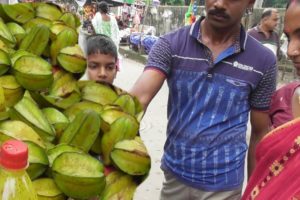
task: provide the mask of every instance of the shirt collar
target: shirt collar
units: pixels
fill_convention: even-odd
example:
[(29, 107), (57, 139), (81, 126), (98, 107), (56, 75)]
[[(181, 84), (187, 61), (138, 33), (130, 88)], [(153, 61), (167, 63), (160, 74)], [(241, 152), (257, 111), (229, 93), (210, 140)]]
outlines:
[(260, 24), (259, 24), (254, 28), (259, 32), (263, 32), (260, 28)]
[[(255, 27), (259, 33), (264, 33), (260, 27), (260, 24), (259, 24)], [(273, 33), (275, 31), (270, 31), (268, 32)]]
[[(191, 36), (200, 42), (202, 42), (198, 39), (201, 38), (201, 27), (200, 25), (202, 20), (206, 19), (205, 18), (203, 15), (199, 20), (195, 21), (191, 26), (190, 31), (190, 36)], [(239, 51), (242, 49), (243, 50), (245, 50), (248, 36), (243, 26), (241, 24), (241, 28), (239, 37), (237, 39), (237, 43), (233, 45), (236, 46), (236, 50)]]

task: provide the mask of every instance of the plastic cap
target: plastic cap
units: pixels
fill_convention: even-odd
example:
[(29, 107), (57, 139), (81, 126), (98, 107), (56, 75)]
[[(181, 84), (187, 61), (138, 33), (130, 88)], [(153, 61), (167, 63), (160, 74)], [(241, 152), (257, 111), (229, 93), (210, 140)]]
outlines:
[(5, 168), (10, 169), (22, 169), (27, 167), (28, 157), (28, 148), (26, 144), (21, 141), (15, 140), (8, 140), (1, 146), (0, 153), (0, 165)]

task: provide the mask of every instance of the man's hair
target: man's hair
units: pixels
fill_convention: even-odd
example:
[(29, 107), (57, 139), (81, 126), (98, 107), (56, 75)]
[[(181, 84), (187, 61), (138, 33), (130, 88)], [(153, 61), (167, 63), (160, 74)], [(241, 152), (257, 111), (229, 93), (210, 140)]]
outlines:
[(108, 13), (109, 6), (108, 5), (105, 1), (101, 1), (98, 5), (98, 7), (97, 5), (98, 9), (101, 13), (106, 13), (104, 14)]
[(96, 35), (92, 35), (87, 38), (87, 55), (98, 54), (108, 54), (113, 56), (116, 60), (118, 59), (118, 55), (117, 48), (112, 39), (107, 36), (103, 34), (94, 34)]
[(288, 9), (292, 2), (293, 3), (294, 2), (298, 4), (300, 3), (300, 0), (289, 0), (287, 4), (286, 9)]
[(278, 12), (276, 9), (272, 8), (267, 8), (263, 10), (261, 17), (261, 19), (263, 19), (271, 16), (273, 12)]

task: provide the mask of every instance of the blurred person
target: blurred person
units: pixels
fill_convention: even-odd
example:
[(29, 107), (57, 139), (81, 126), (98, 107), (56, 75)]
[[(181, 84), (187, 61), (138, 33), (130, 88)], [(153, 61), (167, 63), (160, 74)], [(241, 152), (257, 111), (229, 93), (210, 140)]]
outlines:
[(244, 177), (245, 156), (247, 151), (246, 132), (250, 112), (251, 135), (248, 158), (249, 175), (255, 165), (254, 154), (256, 143), (269, 131), (269, 121), (268, 112), (271, 96), (276, 87), (276, 77), (277, 71), (275, 55), (252, 37), (248, 37), (241, 23), (241, 19), (247, 10), (252, 8), (255, 0), (205, 0), (206, 17), (202, 17), (190, 26), (186, 26), (160, 37), (151, 49), (144, 71), (132, 88), (131, 93), (139, 99), (145, 110), (166, 80), (169, 88), (167, 138), (161, 165), (165, 178), (161, 192), (160, 200), (221, 200), (225, 199), (236, 200), (240, 199)]
[(280, 41), (278, 33), (276, 32), (276, 28), (278, 24), (279, 18), (279, 14), (276, 8), (265, 8), (261, 16), (261, 18), (259, 24), (252, 28), (248, 30), (248, 34), (253, 37), (259, 41), (265, 46), (271, 50), (278, 58), (279, 61), (281, 55), (280, 52)]
[(119, 32), (119, 28), (117, 22), (117, 21), (113, 15), (109, 14), (109, 8), (108, 4), (104, 1), (101, 1), (98, 5), (98, 11), (100, 12), (97, 12), (92, 20), (92, 24), (95, 32), (97, 34), (103, 34), (108, 36), (113, 40), (118, 50), (119, 46), (120, 40)]
[[(290, 107), (290, 117), (287, 121), (282, 121), (283, 125), (279, 126), (265, 136), (257, 146), (256, 155), (257, 165), (250, 179), (243, 195), (242, 200), (254, 199), (257, 200), (296, 200), (300, 199), (300, 161), (299, 163), (300, 157), (300, 108), (299, 97), (300, 97), (299, 80), (296, 84), (292, 83), (280, 89), (280, 94), (287, 94), (275, 97), (285, 102), (285, 109)], [(292, 61), (299, 77), (300, 73), (300, 39), (299, 35), (300, 27), (300, 0), (290, 0), (288, 3), (284, 21), (284, 32), (289, 40), (287, 53)]]

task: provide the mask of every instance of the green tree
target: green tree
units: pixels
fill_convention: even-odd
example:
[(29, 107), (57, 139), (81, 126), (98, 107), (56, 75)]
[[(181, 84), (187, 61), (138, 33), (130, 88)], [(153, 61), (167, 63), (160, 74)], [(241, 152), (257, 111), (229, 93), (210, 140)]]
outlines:
[(286, 6), (287, 0), (265, 0), (263, 4), (263, 7), (269, 7), (282, 8)]
[(180, 6), (184, 5), (184, 0), (161, 0), (161, 4), (164, 5), (169, 5)]

